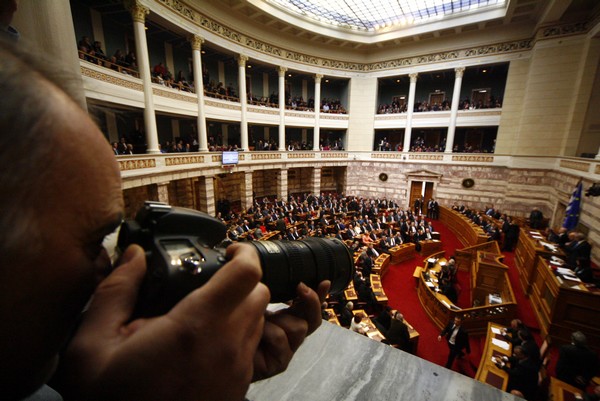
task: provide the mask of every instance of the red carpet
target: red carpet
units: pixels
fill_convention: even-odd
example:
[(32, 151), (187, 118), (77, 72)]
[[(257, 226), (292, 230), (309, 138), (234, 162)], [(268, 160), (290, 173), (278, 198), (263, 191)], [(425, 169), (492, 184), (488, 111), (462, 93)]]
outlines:
[[(436, 341), (440, 331), (433, 323), (424, 311), (418, 299), (413, 273), (416, 266), (422, 266), (424, 257), (418, 255), (412, 260), (391, 266), (382, 283), (388, 297), (390, 306), (402, 312), (406, 320), (420, 333), (417, 356), (444, 367), (448, 354), (448, 348), (444, 339), (440, 342)], [(524, 295), (518, 280), (518, 272), (514, 264), (514, 252), (504, 252), (505, 257), (504, 262), (509, 268), (509, 277), (518, 305), (518, 317), (528, 326), (532, 328), (539, 345), (541, 341), (538, 334), (539, 327), (529, 300)], [(481, 357), (483, 343), (486, 339), (481, 336), (470, 336), (471, 354), (462, 360), (457, 360), (453, 369), (470, 377), (474, 377)], [(446, 258), (452, 256), (456, 250), (464, 247), (453, 233), (439, 221), (433, 221), (434, 229), (440, 233)], [(464, 308), (471, 306), (470, 295), (470, 281), (468, 272), (458, 272), (458, 282), (462, 289), (459, 295), (457, 305)]]
[(518, 306), (517, 313), (518, 318), (523, 321), (524, 324), (533, 330), (534, 335), (539, 332), (539, 325), (537, 321), (531, 304), (524, 294), (520, 283), (519, 282), (519, 274), (514, 262), (514, 252), (503, 252), (504, 258), (504, 262), (509, 268), (508, 274)]

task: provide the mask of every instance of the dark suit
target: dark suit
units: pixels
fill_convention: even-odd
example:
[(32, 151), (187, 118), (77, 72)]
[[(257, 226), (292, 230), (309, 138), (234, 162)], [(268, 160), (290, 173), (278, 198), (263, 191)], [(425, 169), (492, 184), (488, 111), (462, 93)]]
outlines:
[(404, 351), (410, 352), (410, 336), (407, 325), (403, 322), (396, 319), (392, 319), (391, 323), (390, 328), (385, 334), (387, 341), (391, 344), (396, 344)]
[(568, 255), (567, 262), (568, 265), (573, 267), (577, 266), (577, 260), (580, 259), (589, 260), (591, 255), (591, 245), (586, 240), (582, 240), (573, 244), (570, 249), (566, 250)]
[(509, 392), (513, 390), (518, 390), (523, 394), (526, 400), (533, 400), (536, 394), (538, 377), (538, 365), (528, 358), (513, 362), (510, 368), (503, 368), (510, 374), (506, 391)]
[(585, 388), (585, 386), (594, 375), (596, 371), (598, 362), (596, 353), (586, 347), (570, 344), (561, 346), (556, 368), (556, 375), (558, 379), (580, 388)]
[(454, 345), (450, 341), (455, 328), (454, 322), (450, 322), (444, 329), (440, 334), (441, 337), (445, 336), (450, 350), (447, 362), (445, 366), (446, 368), (451, 369), (455, 358), (458, 356), (462, 356), (462, 350), (465, 349), (470, 354), (470, 348), (468, 335), (461, 325), (458, 327), (458, 331), (455, 338)]

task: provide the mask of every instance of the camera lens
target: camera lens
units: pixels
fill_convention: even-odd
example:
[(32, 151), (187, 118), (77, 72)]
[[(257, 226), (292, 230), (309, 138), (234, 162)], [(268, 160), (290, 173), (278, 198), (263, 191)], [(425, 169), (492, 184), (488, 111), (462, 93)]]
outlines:
[(354, 274), (354, 264), (352, 254), (343, 242), (334, 238), (308, 238), (304, 240), (290, 241), (255, 241), (251, 243), (258, 251), (263, 271), (262, 282), (271, 290), (271, 302), (283, 302), (288, 301), (296, 297), (296, 286), (301, 282), (316, 290), (319, 283), (324, 280), (331, 280), (330, 294), (342, 292), (348, 285)]

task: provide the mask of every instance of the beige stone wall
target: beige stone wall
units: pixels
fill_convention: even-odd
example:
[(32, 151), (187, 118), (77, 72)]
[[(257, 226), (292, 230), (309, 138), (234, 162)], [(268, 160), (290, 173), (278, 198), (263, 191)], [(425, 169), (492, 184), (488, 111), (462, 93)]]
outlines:
[(276, 196), (278, 192), (277, 191), (277, 181), (279, 173), (279, 170), (272, 169), (270, 170), (264, 170), (254, 171), (252, 176), (253, 190), (257, 197), (261, 198), (265, 196)]
[(373, 145), (374, 137), (374, 119), (376, 111), (377, 78), (361, 77), (354, 77), (350, 80), (349, 113), (349, 126), (346, 138), (347, 144), (347, 150), (371, 150)]
[[(593, 78), (593, 84), (590, 85), (591, 91), (590, 100), (588, 106), (579, 104), (577, 108), (586, 110), (585, 120), (583, 125), (581, 138), (575, 155), (579, 156), (583, 153), (589, 153), (596, 154), (600, 153), (600, 113), (598, 112), (600, 109), (600, 62), (596, 59), (595, 66), (591, 56), (588, 61), (587, 69), (590, 73), (587, 76)], [(600, 43), (600, 38), (592, 38), (590, 45), (590, 55), (595, 54), (600, 57), (600, 50), (597, 49)], [(595, 73), (591, 73), (595, 69)]]
[(220, 174), (215, 177), (215, 200), (228, 200), (232, 203), (240, 203), (242, 195), (242, 182), (244, 179), (244, 173), (235, 173), (229, 174)]
[(321, 170), (320, 192), (344, 192), (346, 187), (346, 167), (323, 167)]
[(598, 56), (596, 46), (592, 44), (584, 36), (539, 41), (531, 53), (529, 62), (519, 60), (511, 62), (503, 105), (503, 109), (497, 142), (496, 152), (518, 155), (574, 156), (579, 142), (587, 104), (590, 96), (595, 70), (592, 66)]
[(307, 192), (312, 192), (312, 178), (313, 168), (289, 168), (288, 171), (288, 194), (293, 194)]
[(148, 186), (138, 187), (127, 189), (123, 191), (123, 195), (125, 208), (125, 218), (131, 219), (134, 218), (137, 212), (144, 204), (145, 200), (151, 200), (158, 201), (156, 190), (157, 185), (150, 185)]
[(500, 154), (513, 154), (518, 147), (518, 141), (520, 133), (520, 129), (521, 117), (524, 110), (524, 99), (530, 65), (530, 58), (525, 58), (510, 62), (502, 107), (502, 111), (500, 123), (498, 130), (495, 153)]
[(168, 186), (169, 199), (169, 203), (174, 206), (195, 209), (195, 200), (193, 179), (183, 179), (179, 180), (175, 180), (170, 182)]

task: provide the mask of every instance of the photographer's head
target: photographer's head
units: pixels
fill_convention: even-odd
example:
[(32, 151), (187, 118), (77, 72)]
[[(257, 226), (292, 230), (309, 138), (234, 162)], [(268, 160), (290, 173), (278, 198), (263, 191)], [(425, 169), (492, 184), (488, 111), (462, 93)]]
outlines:
[(97, 284), (99, 271), (109, 262), (101, 244), (104, 236), (114, 230), (122, 218), (122, 202), (119, 171), (107, 142), (93, 122), (68, 93), (73, 79), (48, 67), (48, 63), (20, 53), (8, 44), (0, 42), (0, 91), (3, 95), (3, 111), (0, 116), (0, 185), (7, 196), (0, 197), (0, 257), (3, 262), (0, 268), (0, 320), (3, 326), (0, 337), (0, 387), (11, 393), (3, 396), (14, 397), (23, 396), (43, 384), (56, 365), (56, 355)]

